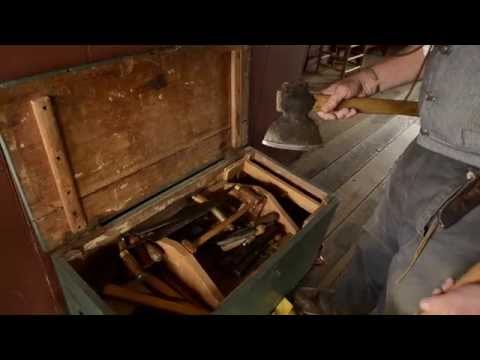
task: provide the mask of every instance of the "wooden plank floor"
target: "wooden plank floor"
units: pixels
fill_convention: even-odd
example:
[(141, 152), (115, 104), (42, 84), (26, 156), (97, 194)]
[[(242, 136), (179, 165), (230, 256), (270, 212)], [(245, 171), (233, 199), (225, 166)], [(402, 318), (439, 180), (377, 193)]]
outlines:
[[(307, 178), (320, 187), (335, 194), (340, 204), (328, 230), (323, 254), (326, 260), (325, 264), (314, 266), (302, 283), (307, 286), (315, 286), (334, 287), (336, 281), (348, 265), (355, 245), (365, 232), (363, 225), (369, 220), (382, 196), (386, 179), (395, 162), (418, 134), (420, 126), (417, 118), (402, 116), (371, 116), (359, 115), (350, 126), (340, 126), (334, 122), (323, 122), (320, 127), (338, 127), (334, 129), (327, 129), (326, 133), (333, 134), (323, 148), (312, 152), (306, 153), (290, 166), (291, 170)], [(408, 93), (409, 85), (379, 95), (379, 97), (401, 99)], [(419, 84), (409, 99), (418, 100)]]

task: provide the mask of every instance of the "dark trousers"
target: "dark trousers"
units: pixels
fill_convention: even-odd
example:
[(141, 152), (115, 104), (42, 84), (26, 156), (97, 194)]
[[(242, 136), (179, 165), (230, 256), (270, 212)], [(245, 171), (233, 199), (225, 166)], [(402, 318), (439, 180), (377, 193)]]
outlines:
[(447, 229), (439, 228), (429, 241), (413, 267), (401, 281), (397, 282), (409, 265), (419, 244), (429, 224), (438, 211), (467, 180), (466, 173), (471, 170), (480, 177), (479, 170), (460, 162), (432, 152), (421, 147), (414, 141), (397, 161), (388, 179), (385, 194), (372, 218), (365, 226), (367, 234), (359, 240), (354, 257), (345, 274), (339, 281), (335, 297), (336, 307), (339, 313), (361, 314), (372, 313), (399, 314), (415, 314), (418, 310), (418, 305), (421, 298), (428, 296), (449, 277), (459, 277), (473, 264), (480, 261), (480, 206), (473, 210), (458, 223)]

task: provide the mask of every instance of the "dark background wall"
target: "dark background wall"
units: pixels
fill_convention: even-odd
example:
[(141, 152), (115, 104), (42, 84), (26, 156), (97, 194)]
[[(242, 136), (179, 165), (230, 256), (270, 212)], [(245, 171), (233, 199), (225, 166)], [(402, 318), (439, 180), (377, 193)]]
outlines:
[[(4, 158), (0, 152), (0, 241), (1, 245), (0, 258), (0, 314), (57, 314), (65, 311), (63, 298), (49, 257), (42, 252), (29, 226), (9, 175)], [(275, 109), (276, 91), (284, 81), (290, 81), (300, 76), (306, 54), (306, 46), (252, 46), (250, 104), (250, 144), (283, 162), (288, 162), (296, 158), (299, 154), (286, 151), (274, 150), (264, 147), (261, 143), (264, 134), (270, 124), (278, 115)], [(122, 56), (149, 51), (157, 46), (0, 46), (0, 82), (12, 80), (41, 73)]]
[(250, 95), (250, 112), (249, 116), (250, 124), (250, 130), (249, 135), (250, 143), (256, 148), (282, 162), (287, 163), (295, 159), (299, 156), (298, 152), (287, 151), (268, 148), (261, 144), (263, 137), (269, 126), (280, 114), (276, 112), (276, 92), (280, 87), (283, 82), (290, 81), (297, 79), (302, 75), (303, 66), (307, 53), (307, 46), (301, 45), (270, 45), (268, 46), (252, 46), (252, 51)]
[(25, 216), (9, 174), (4, 157), (0, 153), (0, 241), (1, 245), (0, 258), (0, 314), (58, 314), (63, 312), (64, 308), (63, 300), (51, 262), (47, 255), (42, 252)]
[(86, 46), (0, 46), (0, 81), (12, 80), (27, 76), (55, 70), (108, 59), (119, 56), (145, 52), (158, 46)]

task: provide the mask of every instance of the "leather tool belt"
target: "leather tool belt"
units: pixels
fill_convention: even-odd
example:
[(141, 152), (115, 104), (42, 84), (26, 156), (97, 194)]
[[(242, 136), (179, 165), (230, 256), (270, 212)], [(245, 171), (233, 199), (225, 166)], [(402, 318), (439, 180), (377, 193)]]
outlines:
[(470, 182), (466, 187), (450, 200), (445, 205), (440, 211), (439, 214), (440, 225), (445, 229), (449, 228), (456, 224), (475, 208), (480, 205), (480, 177), (477, 176), (477, 178)]

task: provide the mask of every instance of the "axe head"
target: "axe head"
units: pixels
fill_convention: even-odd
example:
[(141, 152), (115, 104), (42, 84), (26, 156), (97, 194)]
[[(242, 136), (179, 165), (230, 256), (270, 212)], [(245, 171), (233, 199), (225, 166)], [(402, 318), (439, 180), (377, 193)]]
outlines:
[(302, 82), (284, 83), (281, 90), (277, 95), (277, 106), (282, 114), (277, 120), (273, 122), (266, 133), (262, 143), (266, 146), (281, 149), (297, 151), (309, 151), (322, 146), (322, 139), (317, 125), (309, 116), (309, 114), (315, 104), (315, 99), (310, 92), (306, 83)]

